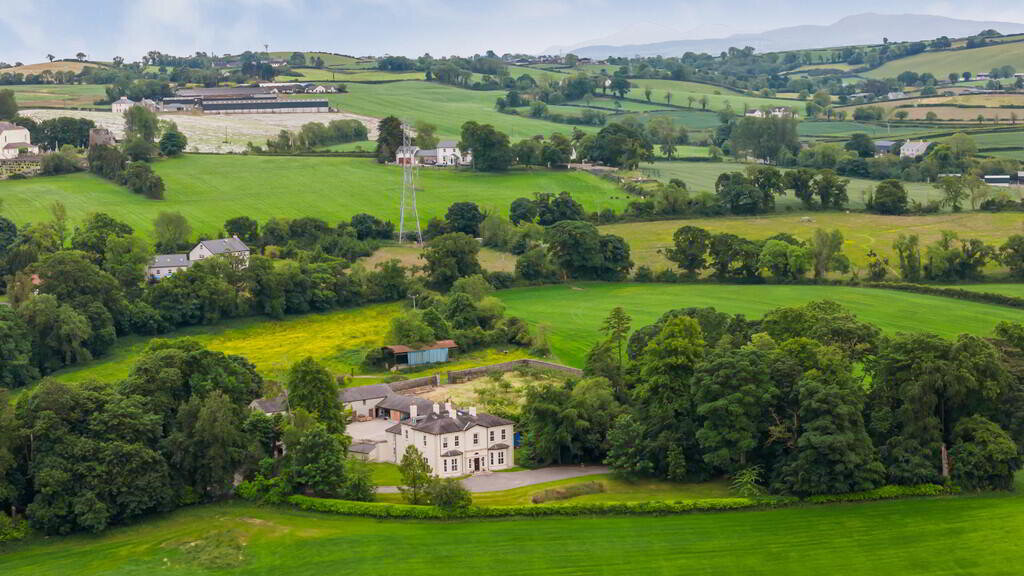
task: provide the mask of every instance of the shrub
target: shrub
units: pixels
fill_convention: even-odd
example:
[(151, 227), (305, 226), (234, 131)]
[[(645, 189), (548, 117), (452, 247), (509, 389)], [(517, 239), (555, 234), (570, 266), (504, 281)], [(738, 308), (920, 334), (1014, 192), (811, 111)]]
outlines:
[(0, 543), (9, 542), (22, 539), (27, 535), (27, 524), (23, 521), (13, 518), (0, 512)]
[(871, 501), (911, 497), (939, 496), (958, 493), (958, 488), (949, 488), (935, 484), (921, 484), (912, 486), (894, 485), (887, 485), (872, 490), (852, 493), (816, 495), (806, 498), (805, 502), (816, 504)]
[(605, 487), (602, 482), (592, 481), (572, 485), (548, 489), (535, 493), (531, 498), (532, 503), (536, 504), (540, 504), (551, 501), (567, 500), (578, 496), (605, 492)]

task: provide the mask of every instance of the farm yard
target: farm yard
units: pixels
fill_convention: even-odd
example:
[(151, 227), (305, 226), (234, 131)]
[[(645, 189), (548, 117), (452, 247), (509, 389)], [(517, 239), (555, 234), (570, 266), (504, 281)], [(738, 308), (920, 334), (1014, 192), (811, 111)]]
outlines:
[(854, 267), (863, 270), (867, 267), (867, 252), (872, 251), (889, 259), (893, 274), (897, 273), (898, 257), (892, 247), (893, 241), (901, 234), (917, 234), (923, 247), (939, 239), (943, 230), (952, 230), (966, 238), (979, 238), (988, 244), (1000, 246), (1012, 235), (1021, 233), (1021, 219), (1018, 214), (982, 212), (978, 211), (919, 216), (889, 216), (866, 213), (819, 212), (786, 212), (747, 217), (723, 217), (605, 225), (600, 228), (604, 233), (615, 234), (624, 238), (630, 246), (632, 258), (637, 265), (646, 265), (657, 271), (675, 266), (658, 251), (672, 246), (672, 234), (680, 227), (686, 225), (703, 228), (713, 233), (731, 233), (743, 237), (761, 240), (780, 233), (788, 233), (807, 241), (816, 229), (840, 230), (844, 238), (843, 251)]
[(840, 286), (681, 284), (599, 283), (580, 283), (576, 284), (513, 289), (498, 292), (508, 314), (521, 317), (533, 325), (546, 325), (553, 353), (558, 361), (578, 367), (582, 366), (585, 354), (600, 337), (599, 326), (612, 308), (622, 306), (633, 319), (633, 327), (638, 328), (653, 322), (668, 310), (691, 307), (713, 307), (723, 312), (757, 318), (777, 307), (798, 306), (814, 300), (832, 300), (849, 309), (861, 320), (874, 324), (886, 332), (931, 332), (949, 338), (965, 333), (989, 335), (999, 321), (1024, 322), (1024, 310), (939, 297), (871, 288)]
[[(333, 120), (356, 119), (368, 127), (370, 139), (376, 139), (377, 119), (346, 113), (308, 113), (231, 115), (166, 113), (158, 115), (160, 119), (173, 121), (187, 137), (190, 151), (205, 153), (235, 153), (245, 151), (249, 142), (258, 145), (264, 145), (266, 140), (277, 136), (281, 130), (296, 131), (304, 124), (311, 122), (328, 123)], [(26, 109), (21, 114), (39, 121), (64, 116), (86, 118), (94, 121), (97, 126), (109, 129), (118, 137), (123, 137), (125, 124), (123, 116), (107, 111), (75, 111), (40, 109)]]
[[(49, 204), (58, 200), (64, 202), (73, 223), (99, 208), (147, 235), (157, 214), (163, 211), (181, 211), (197, 232), (217, 233), (226, 219), (244, 214), (262, 221), (272, 217), (314, 216), (333, 222), (362, 212), (397, 221), (398, 195), (401, 189), (401, 172), (397, 167), (381, 165), (370, 159), (348, 158), (187, 155), (183, 158), (160, 161), (152, 166), (167, 184), (164, 201), (150, 200), (100, 178), (84, 174), (3, 182), (4, 212), (17, 223), (45, 220)], [(568, 191), (590, 211), (611, 208), (621, 212), (627, 199), (612, 183), (581, 172), (541, 170), (514, 170), (504, 174), (422, 169), (419, 178), (419, 215), (424, 227), (431, 216), (442, 217), (450, 204), (462, 200), (474, 200), (484, 209), (506, 215), (510, 202), (519, 197), (532, 197), (534, 193)]]
[(171, 575), (210, 572), (283, 575), (333, 572), (340, 565), (353, 575), (379, 572), (381, 558), (394, 556), (394, 541), (402, 542), (402, 569), (425, 575), (473, 575), (491, 572), (496, 558), (515, 559), (502, 564), (502, 574), (635, 574), (640, 561), (649, 574), (718, 573), (818, 575), (840, 570), (850, 576), (946, 574), (951, 572), (1005, 576), (1017, 574), (1017, 560), (1024, 552), (1024, 510), (1019, 495), (986, 494), (959, 498), (932, 498), (832, 506), (809, 506), (777, 510), (654, 517), (541, 518), (442, 522), (361, 519), (239, 503), (227, 503), (192, 507), (154, 517), (144, 524), (114, 528), (101, 535), (83, 535), (14, 544), (2, 561), (6, 576), (48, 576), (73, 572), (82, 576), (155, 572)]

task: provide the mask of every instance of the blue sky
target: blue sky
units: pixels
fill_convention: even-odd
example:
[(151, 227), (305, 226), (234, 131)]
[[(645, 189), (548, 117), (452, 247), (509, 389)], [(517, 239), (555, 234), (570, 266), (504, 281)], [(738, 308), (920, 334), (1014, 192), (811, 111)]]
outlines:
[(594, 40), (617, 44), (685, 38), (717, 37), (799, 24), (827, 24), (856, 12), (920, 13), (979, 20), (1024, 22), (1024, 0), (927, 1), (879, 0), (844, 1), (768, 0), (505, 0), (177, 0), (0, 0), (0, 61), (42, 62), (48, 53), (67, 58), (82, 50), (94, 59), (108, 60), (117, 54), (133, 61), (150, 49), (179, 54), (195, 52), (235, 53), (269, 43), (272, 50), (321, 50), (358, 55), (401, 54), (466, 55), (485, 51), (537, 53), (553, 46), (570, 46)]

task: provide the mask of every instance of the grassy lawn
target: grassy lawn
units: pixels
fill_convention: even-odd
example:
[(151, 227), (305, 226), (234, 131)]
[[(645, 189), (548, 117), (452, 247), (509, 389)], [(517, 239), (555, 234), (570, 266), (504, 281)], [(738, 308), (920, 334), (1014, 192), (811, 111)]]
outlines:
[(558, 360), (574, 366), (582, 366), (585, 353), (600, 337), (599, 326), (612, 308), (622, 306), (633, 319), (633, 329), (652, 323), (667, 310), (689, 307), (714, 307), (723, 312), (744, 314), (749, 318), (760, 318), (765, 312), (779, 307), (800, 305), (815, 300), (830, 299), (848, 308), (862, 320), (875, 324), (886, 332), (933, 332), (945, 337), (954, 337), (961, 333), (989, 335), (998, 321), (1024, 322), (1024, 311), (1006, 307), (962, 301), (949, 298), (867, 288), (826, 286), (598, 283), (582, 283), (500, 291), (498, 295), (506, 304), (506, 314), (522, 317), (533, 325), (546, 324), (553, 354)]
[(587, 494), (560, 501), (551, 501), (546, 505), (553, 505), (592, 502), (634, 502), (658, 500), (669, 501), (710, 498), (727, 498), (732, 496), (726, 482), (718, 481), (695, 484), (677, 483), (652, 479), (626, 480), (611, 474), (596, 474), (521, 487), (505, 491), (474, 493), (473, 498), (474, 504), (497, 506), (531, 504), (533, 495), (551, 488), (565, 487), (590, 482), (602, 482), (606, 491), (595, 494)]
[[(844, 235), (843, 252), (856, 267), (866, 268), (868, 251), (872, 250), (889, 259), (894, 274), (898, 268), (898, 257), (892, 247), (893, 241), (901, 234), (918, 234), (923, 247), (939, 239), (943, 230), (954, 230), (963, 238), (978, 238), (998, 247), (1011, 235), (1020, 233), (1020, 214), (980, 212), (945, 213), (919, 216), (888, 216), (865, 213), (821, 212), (782, 212), (750, 217), (723, 217), (607, 225), (601, 227), (602, 231), (622, 236), (630, 245), (632, 258), (637, 265), (644, 264), (656, 269), (675, 267), (658, 250), (672, 246), (672, 235), (680, 226), (689, 225), (704, 228), (714, 233), (726, 232), (753, 239), (762, 239), (784, 232), (808, 241), (816, 228), (839, 229)], [(801, 222), (802, 217), (810, 217), (812, 222)]]
[[(381, 165), (372, 160), (356, 158), (315, 158), (206, 155), (187, 155), (182, 158), (157, 162), (152, 166), (167, 184), (164, 201), (150, 200), (100, 178), (85, 174), (0, 182), (4, 214), (18, 224), (49, 219), (48, 207), (58, 199), (66, 205), (71, 224), (76, 224), (89, 212), (100, 210), (126, 222), (146, 236), (151, 231), (152, 221), (160, 211), (179, 211), (187, 217), (195, 233), (218, 234), (225, 220), (243, 214), (264, 222), (271, 217), (292, 217), (315, 216), (333, 223), (363, 211), (397, 222), (402, 173), (398, 167)], [(535, 192), (569, 192), (590, 211), (606, 208), (623, 209), (626, 204), (614, 184), (581, 172), (539, 170), (515, 170), (501, 174), (474, 173), (465, 170), (425, 169), (419, 171), (418, 192), (419, 215), (424, 225), (431, 216), (443, 216), (449, 205), (457, 201), (474, 201), (490, 212), (507, 213), (509, 204), (518, 197), (531, 197)]]
[(160, 574), (169, 575), (207, 573), (287, 576), (293, 574), (380, 574), (387, 564), (415, 574), (451, 576), (493, 574), (499, 561), (501, 575), (580, 575), (687, 574), (802, 575), (843, 574), (847, 576), (904, 575), (1016, 575), (1024, 549), (1024, 509), (1019, 496), (1001, 494), (793, 508), (774, 510), (658, 517), (547, 518), (441, 522), (384, 521), (317, 514), (290, 509), (234, 503), (192, 507), (99, 534), (33, 540), (6, 548), (0, 562), (5, 576)]
[(368, 462), (367, 465), (372, 472), (373, 482), (379, 486), (393, 486), (401, 484), (401, 475), (397, 464), (386, 462)]
[[(673, 162), (658, 162), (640, 165), (647, 173), (660, 180), (667, 181), (673, 178), (681, 178), (691, 191), (714, 191), (715, 182), (719, 175), (725, 172), (744, 171), (749, 164), (734, 162), (694, 162), (677, 161)], [(863, 209), (869, 191), (873, 191), (880, 181), (855, 178), (851, 178), (847, 190), (850, 208)], [(940, 192), (930, 184), (918, 182), (903, 182), (910, 198), (923, 202), (940, 199)], [(802, 205), (792, 194), (788, 193), (776, 199), (776, 204), (779, 209), (790, 207), (798, 210)]]
[(926, 52), (909, 57), (891, 61), (878, 68), (866, 72), (861, 75), (870, 78), (893, 78), (904, 71), (910, 70), (920, 73), (931, 73), (937, 78), (944, 79), (952, 72), (962, 73), (964, 71), (975, 73), (1006, 65), (1014, 66), (1018, 70), (1024, 69), (1024, 44), (1016, 43), (1008, 43), (964, 50), (950, 51)]
[[(497, 98), (504, 95), (504, 91), (475, 91), (432, 82), (414, 81), (404, 81), (384, 84), (349, 84), (347, 93), (326, 95), (332, 106), (346, 112), (381, 118), (390, 115), (394, 115), (411, 124), (421, 120), (434, 124), (438, 127), (438, 136), (459, 138), (462, 124), (470, 120), (494, 125), (496, 129), (506, 133), (513, 142), (540, 134), (546, 136), (556, 132), (567, 134), (572, 133), (572, 126), (497, 112), (494, 107)], [(594, 131), (594, 128), (580, 127), (585, 131)]]

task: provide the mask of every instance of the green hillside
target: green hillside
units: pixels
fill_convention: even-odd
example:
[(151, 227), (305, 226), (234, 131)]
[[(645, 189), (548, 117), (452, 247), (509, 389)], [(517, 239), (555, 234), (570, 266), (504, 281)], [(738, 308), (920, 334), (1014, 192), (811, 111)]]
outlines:
[(600, 337), (599, 326), (612, 308), (622, 306), (633, 319), (633, 329), (652, 323), (667, 310), (689, 307), (714, 307), (721, 311), (756, 318), (777, 307), (801, 305), (813, 300), (830, 299), (846, 307), (862, 319), (890, 332), (933, 332), (945, 337), (954, 337), (961, 333), (989, 335), (999, 321), (1024, 322), (1024, 310), (939, 297), (867, 288), (824, 286), (602, 283), (581, 283), (500, 291), (498, 295), (507, 306), (507, 314), (520, 317), (535, 325), (544, 324), (549, 327), (549, 339), (555, 358), (575, 366), (582, 366), (585, 353)]
[[(246, 215), (263, 222), (272, 217), (316, 216), (333, 223), (364, 211), (397, 222), (402, 173), (398, 167), (381, 165), (372, 160), (355, 158), (271, 157), (232, 155), (189, 155), (152, 164), (167, 186), (164, 200), (150, 200), (97, 177), (85, 174), (0, 182), (4, 214), (19, 224), (49, 219), (48, 207), (56, 200), (65, 203), (72, 225), (90, 212), (104, 211), (148, 235), (154, 217), (161, 211), (179, 211), (187, 217), (195, 232), (216, 233), (227, 218)], [(539, 192), (559, 193), (567, 190), (590, 211), (606, 208), (623, 209), (626, 202), (613, 184), (582, 172), (538, 170), (515, 170), (502, 174), (426, 169), (419, 171), (418, 206), (423, 223), (433, 216), (442, 217), (450, 204), (459, 201), (475, 201), (484, 209), (505, 214), (512, 200)]]
[(932, 73), (936, 78), (943, 79), (953, 72), (960, 74), (966, 71), (976, 74), (980, 72), (988, 72), (993, 68), (1008, 65), (1013, 66), (1019, 71), (1024, 69), (1024, 42), (1012, 42), (969, 49), (931, 52), (927, 52), (889, 62), (880, 67), (864, 73), (861, 75), (870, 78), (893, 78), (905, 71), (913, 71), (919, 73)]

